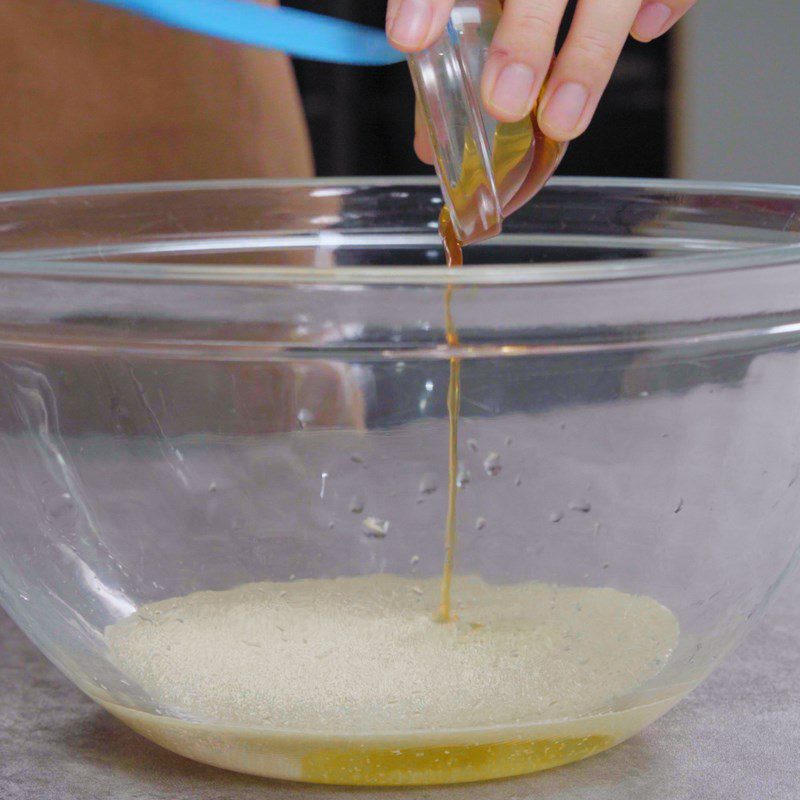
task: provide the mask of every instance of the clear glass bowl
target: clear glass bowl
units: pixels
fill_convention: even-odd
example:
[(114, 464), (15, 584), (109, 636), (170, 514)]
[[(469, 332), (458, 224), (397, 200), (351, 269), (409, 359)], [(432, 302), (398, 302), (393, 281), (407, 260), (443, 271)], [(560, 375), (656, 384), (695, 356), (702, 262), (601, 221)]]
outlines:
[[(432, 180), (368, 180), (147, 185), (43, 192), (0, 197), (0, 599), (32, 641), (81, 688), (132, 727), (173, 750), (205, 762), (263, 775), (331, 783), (402, 784), (464, 781), (534, 771), (590, 755), (623, 740), (663, 713), (716, 666), (757, 616), (797, 556), (800, 530), (800, 189), (599, 180), (557, 180), (507, 222), (502, 236), (467, 250), (464, 270), (447, 272), (435, 230), (441, 199)], [(462, 358), (461, 479), (454, 599), (460, 620), (442, 627), (432, 619), (442, 563), (447, 474), (446, 392), (452, 356)], [(445, 345), (443, 291), (449, 284), (460, 346)]]

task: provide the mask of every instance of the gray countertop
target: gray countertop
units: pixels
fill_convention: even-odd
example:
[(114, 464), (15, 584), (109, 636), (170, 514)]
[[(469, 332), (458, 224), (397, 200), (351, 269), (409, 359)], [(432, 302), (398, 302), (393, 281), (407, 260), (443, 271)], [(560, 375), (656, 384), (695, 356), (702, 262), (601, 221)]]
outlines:
[(124, 727), (77, 690), (35, 649), (0, 610), (0, 799), (7, 800), (270, 800), (274, 798), (304, 798), (308, 800), (352, 796), (360, 800), (414, 798), (504, 800), (665, 800), (797, 800), (800, 792), (800, 578), (790, 579), (761, 623), (707, 682), (664, 718), (632, 740), (587, 761), (534, 776), (471, 786), (426, 789), (369, 791), (295, 785), (242, 776), (200, 765), (162, 750)]

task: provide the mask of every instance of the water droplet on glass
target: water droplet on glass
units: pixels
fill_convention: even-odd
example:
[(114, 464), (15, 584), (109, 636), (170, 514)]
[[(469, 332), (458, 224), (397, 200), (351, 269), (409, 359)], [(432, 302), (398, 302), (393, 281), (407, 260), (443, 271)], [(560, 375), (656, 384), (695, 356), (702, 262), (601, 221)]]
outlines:
[(325, 492), (326, 488), (326, 482), (329, 475), (327, 472), (322, 472), (321, 475), (320, 499), (324, 499)]
[(558, 523), (563, 517), (563, 512), (559, 511), (553, 511), (549, 516), (549, 521), (552, 523)]
[(470, 450), (474, 452), (477, 452), (479, 448), (476, 440), (472, 438), (471, 438), (467, 440), (467, 445)]
[(350, 499), (349, 509), (352, 513), (359, 514), (363, 512), (365, 506), (365, 502), (363, 498), (359, 495), (355, 495)]
[(514, 479), (514, 484), (517, 486), (521, 486), (522, 482), (522, 479), (520, 475), (516, 475)]
[(419, 491), (422, 494), (432, 494), (438, 489), (439, 483), (437, 476), (433, 473), (425, 473), (420, 480)]
[(215, 482), (210, 482), (208, 490), (211, 494), (212, 493), (217, 491), (217, 486)]
[(433, 381), (429, 380), (427, 380), (425, 386), (425, 387), (428, 392), (432, 392), (434, 387)]
[(410, 560), (410, 562), (411, 566), (415, 566), (419, 563), (420, 559), (420, 555), (413, 555)]
[(335, 527), (335, 523), (332, 521), (331, 520), (328, 524), (328, 528), (331, 529), (332, 529)]
[(463, 489), (471, 481), (471, 473), (469, 469), (467, 469), (463, 462), (459, 462), (456, 478), (456, 484), (459, 489)]
[(19, 597), (24, 601), (28, 603), (30, 599), (28, 595), (23, 592), (19, 592)]
[(60, 518), (71, 511), (74, 507), (74, 502), (71, 494), (67, 492), (63, 492), (46, 499), (44, 503), (44, 510), (47, 517), (51, 520), (55, 520)]
[(301, 408), (297, 415), (297, 419), (303, 429), (313, 420), (313, 415), (311, 411), (305, 408)]
[(602, 567), (604, 570), (609, 568), (610, 565), (609, 562), (605, 562)]
[(475, 527), (478, 531), (482, 530), (486, 527), (487, 521), (484, 517), (478, 517), (475, 522)]
[(499, 454), (495, 452), (491, 452), (486, 458), (483, 463), (484, 470), (488, 476), (495, 477), (501, 472), (502, 467), (500, 463), (500, 458)]
[(513, 438), (511, 436), (507, 436), (504, 441), (506, 446), (510, 446), (513, 442)]
[(375, 517), (367, 517), (362, 524), (362, 532), (369, 538), (381, 539), (386, 537), (389, 527), (389, 521), (380, 519)]
[(423, 594), (423, 590), (420, 587), (416, 586), (411, 590), (417, 595), (420, 596)]
[(582, 513), (589, 513), (592, 507), (590, 502), (586, 500), (578, 500), (570, 502), (569, 507), (571, 510), (576, 511)]
[(682, 497), (681, 497), (678, 502), (675, 508), (674, 509), (674, 513), (676, 514), (680, 513), (684, 505), (684, 501)]
[(358, 453), (352, 453), (350, 456), (350, 460), (355, 463), (360, 464), (364, 464), (364, 461), (363, 456)]

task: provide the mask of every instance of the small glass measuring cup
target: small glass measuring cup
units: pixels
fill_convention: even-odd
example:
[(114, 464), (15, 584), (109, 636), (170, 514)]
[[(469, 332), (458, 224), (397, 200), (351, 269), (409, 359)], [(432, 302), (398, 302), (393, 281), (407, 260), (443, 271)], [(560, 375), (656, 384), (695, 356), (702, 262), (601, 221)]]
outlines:
[(500, 233), (503, 219), (530, 199), (546, 182), (560, 163), (567, 145), (546, 138), (537, 125), (535, 113), (516, 123), (500, 123), (486, 112), (480, 98), (480, 78), (488, 57), (490, 43), (502, 12), (501, 0), (457, 0), (446, 29), (440, 38), (425, 51), (409, 56), (408, 60), (415, 89), (431, 139), (437, 171), (456, 237), (462, 245), (476, 242)]

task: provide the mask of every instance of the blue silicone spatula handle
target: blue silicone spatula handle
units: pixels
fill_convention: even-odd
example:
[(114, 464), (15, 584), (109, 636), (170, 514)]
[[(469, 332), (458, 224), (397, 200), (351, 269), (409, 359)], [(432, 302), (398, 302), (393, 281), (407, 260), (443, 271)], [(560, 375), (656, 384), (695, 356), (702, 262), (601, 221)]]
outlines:
[(382, 30), (322, 15), (290, 8), (261, 5), (251, 0), (92, 0), (157, 20), (171, 26), (243, 44), (282, 51), (299, 58), (357, 65), (383, 65), (403, 61), (405, 56), (392, 48)]

